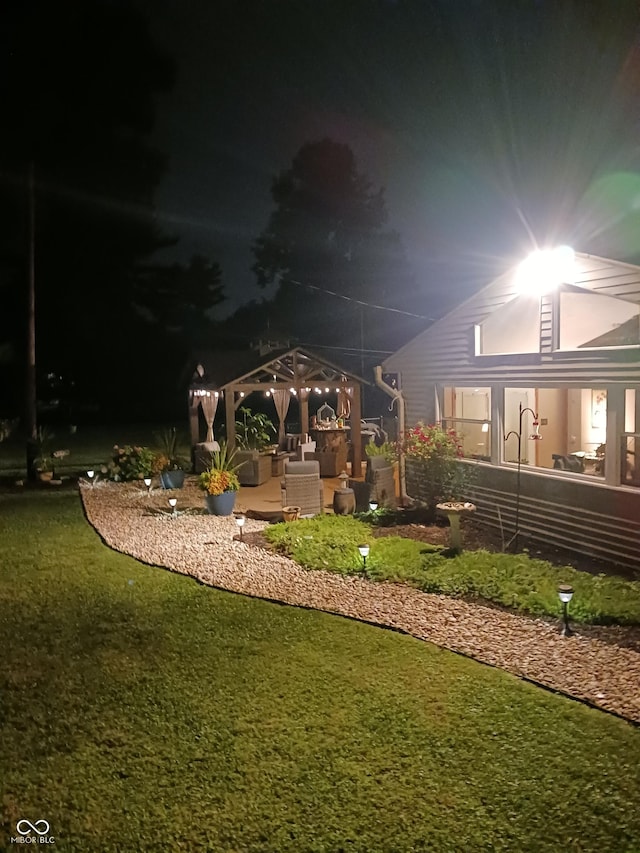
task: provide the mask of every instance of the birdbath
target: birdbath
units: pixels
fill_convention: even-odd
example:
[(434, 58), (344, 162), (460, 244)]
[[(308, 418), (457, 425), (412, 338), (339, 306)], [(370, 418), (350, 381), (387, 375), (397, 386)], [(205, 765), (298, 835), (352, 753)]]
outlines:
[(462, 544), (460, 526), (460, 518), (463, 514), (467, 514), (476, 511), (476, 506), (469, 502), (444, 502), (437, 505), (436, 509), (447, 516), (450, 524), (450, 546), (453, 551), (458, 552), (462, 551)]

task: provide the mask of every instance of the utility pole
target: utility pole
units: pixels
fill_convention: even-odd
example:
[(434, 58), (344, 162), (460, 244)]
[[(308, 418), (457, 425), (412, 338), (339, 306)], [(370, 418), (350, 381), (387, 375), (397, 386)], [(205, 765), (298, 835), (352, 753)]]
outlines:
[(28, 298), (27, 321), (27, 350), (25, 384), (25, 413), (27, 478), (35, 481), (36, 475), (34, 463), (37, 453), (36, 370), (35, 288), (35, 167), (33, 159), (29, 164), (27, 193), (28, 197), (28, 243), (27, 274)]

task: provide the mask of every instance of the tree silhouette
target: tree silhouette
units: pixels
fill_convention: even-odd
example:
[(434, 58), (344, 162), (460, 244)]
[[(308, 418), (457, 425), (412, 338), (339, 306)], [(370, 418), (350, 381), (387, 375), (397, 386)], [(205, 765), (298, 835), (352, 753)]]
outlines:
[(254, 244), (254, 270), (260, 287), (277, 284), (277, 290), (268, 311), (290, 338), (306, 343), (374, 348), (385, 345), (391, 347), (398, 332), (398, 314), (382, 309), (404, 307), (411, 287), (411, 279), (400, 238), (394, 231), (384, 230), (387, 215), (383, 189), (374, 190), (367, 178), (358, 171), (354, 154), (349, 146), (327, 139), (303, 145), (294, 158), (291, 168), (273, 179), (272, 194), (276, 206), (265, 229)]

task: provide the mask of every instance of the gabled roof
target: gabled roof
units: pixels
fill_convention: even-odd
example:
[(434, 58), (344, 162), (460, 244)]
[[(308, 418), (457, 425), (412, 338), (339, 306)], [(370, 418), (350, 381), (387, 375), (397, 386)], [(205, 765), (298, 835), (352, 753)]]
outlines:
[[(392, 372), (397, 371), (400, 364), (412, 359), (415, 353), (424, 347), (426, 343), (439, 336), (448, 337), (454, 319), (464, 317), (467, 324), (481, 323), (492, 310), (496, 310), (518, 295), (514, 267), (485, 285), (399, 349), (383, 361), (383, 368)], [(640, 301), (640, 266), (587, 254), (575, 252), (575, 278), (571, 289), (596, 292), (636, 302)]]
[(275, 386), (310, 385), (321, 383), (349, 380), (361, 384), (370, 384), (367, 380), (327, 360), (311, 350), (298, 347), (274, 350), (262, 355), (256, 351), (248, 350), (195, 353), (192, 362), (196, 367), (190, 377), (190, 388), (201, 387), (220, 391), (233, 386), (264, 383), (265, 387)]

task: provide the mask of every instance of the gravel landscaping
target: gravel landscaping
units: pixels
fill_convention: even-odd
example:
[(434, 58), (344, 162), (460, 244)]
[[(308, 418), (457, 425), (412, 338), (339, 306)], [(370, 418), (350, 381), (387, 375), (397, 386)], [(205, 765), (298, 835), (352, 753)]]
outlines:
[[(499, 668), (633, 721), (640, 724), (640, 648), (637, 629), (576, 626), (573, 637), (561, 637), (557, 623), (521, 616), (492, 607), (423, 592), (398, 584), (374, 583), (358, 577), (346, 577), (327, 572), (309, 571), (266, 548), (261, 533), (267, 524), (247, 517), (242, 543), (233, 517), (215, 517), (203, 513), (204, 498), (192, 479), (181, 491), (169, 493), (156, 490), (149, 496), (144, 485), (103, 482), (79, 487), (88, 519), (108, 546), (146, 563), (186, 574), (214, 587), (297, 606), (313, 608), (393, 628)], [(169, 496), (178, 497), (177, 516), (173, 517), (166, 501)], [(237, 502), (236, 510), (249, 509)]]

